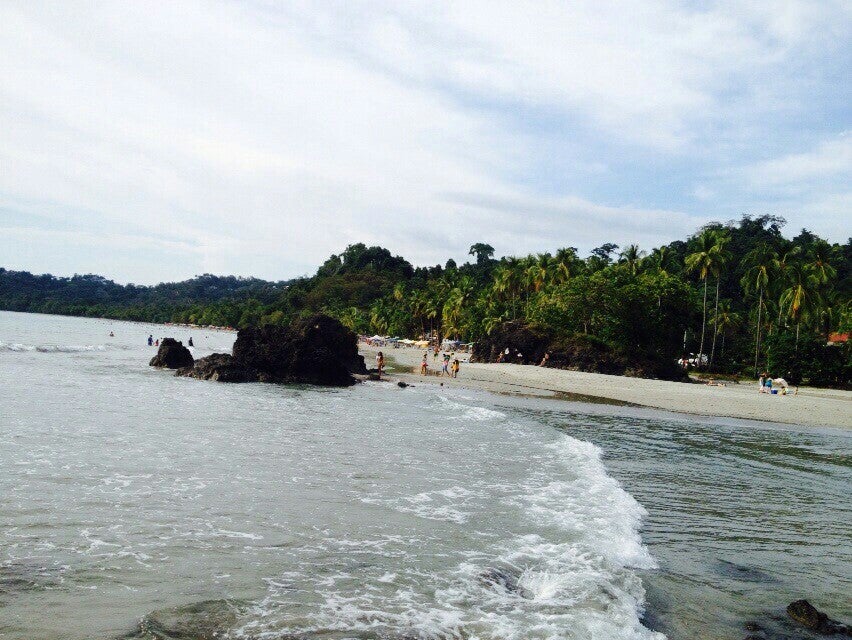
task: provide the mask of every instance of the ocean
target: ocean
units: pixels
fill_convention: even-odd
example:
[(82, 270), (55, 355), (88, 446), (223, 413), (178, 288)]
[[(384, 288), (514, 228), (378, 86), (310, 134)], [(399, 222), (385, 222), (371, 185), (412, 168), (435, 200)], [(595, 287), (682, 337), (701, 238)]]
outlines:
[(256, 384), (228, 385), (182, 378), (149, 367), (147, 336), (193, 338), (195, 358), (231, 348), (234, 333), (103, 320), (0, 312), (0, 639), (17, 640), (195, 637), (241, 638), (409, 638), (635, 640), (706, 638), (743, 640), (745, 622), (758, 621), (770, 632), (785, 633), (784, 606), (802, 596), (840, 620), (852, 618), (852, 473), (852, 436), (841, 430), (758, 425), (615, 406), (503, 396), (457, 389), (366, 383), (345, 390)]

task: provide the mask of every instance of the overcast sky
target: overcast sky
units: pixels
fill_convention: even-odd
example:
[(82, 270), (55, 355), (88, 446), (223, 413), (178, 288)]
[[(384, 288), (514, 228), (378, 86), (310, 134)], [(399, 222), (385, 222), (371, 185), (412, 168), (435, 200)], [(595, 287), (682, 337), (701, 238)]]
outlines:
[(689, 235), (708, 220), (726, 221), (746, 213), (775, 213), (788, 218), (788, 235), (804, 226), (836, 242), (849, 237), (852, 205), (852, 3), (845, 1), (691, 2), (642, 1), (505, 2), (389, 3), (329, 2), (41, 2), (5, 0), (0, 4), (0, 267), (64, 274), (94, 272), (125, 282), (150, 283), (210, 272), (280, 279), (313, 272), (319, 263), (351, 242), (379, 243), (421, 265), (463, 259), (470, 244), (485, 240), (501, 255), (579, 247), (582, 253), (607, 241), (650, 247)]

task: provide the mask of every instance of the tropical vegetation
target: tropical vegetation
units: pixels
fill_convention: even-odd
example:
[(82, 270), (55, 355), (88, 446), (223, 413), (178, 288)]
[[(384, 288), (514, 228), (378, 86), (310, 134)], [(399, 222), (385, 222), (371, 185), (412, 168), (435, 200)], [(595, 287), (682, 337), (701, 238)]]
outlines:
[(852, 241), (834, 245), (806, 230), (789, 239), (782, 234), (783, 218), (765, 215), (703, 226), (695, 235), (646, 252), (635, 244), (621, 248), (608, 242), (583, 257), (570, 245), (551, 253), (495, 258), (495, 249), (484, 241), (470, 246), (469, 262), (417, 267), (384, 248), (354, 244), (325, 261), (313, 276), (283, 282), (205, 275), (186, 282), (145, 287), (118, 284), (97, 276), (81, 275), (65, 278), (0, 269), (0, 309), (231, 326), (286, 324), (294, 318), (320, 312), (333, 316), (358, 333), (400, 336), (436, 335), (475, 343), (509, 321), (544, 328), (557, 337), (585, 336), (624, 354), (640, 352), (674, 360), (702, 353), (694, 361), (711, 372), (753, 375), (771, 366), (775, 375), (836, 385), (849, 384), (851, 367), (849, 344), (828, 345), (831, 334), (848, 334), (852, 320)]

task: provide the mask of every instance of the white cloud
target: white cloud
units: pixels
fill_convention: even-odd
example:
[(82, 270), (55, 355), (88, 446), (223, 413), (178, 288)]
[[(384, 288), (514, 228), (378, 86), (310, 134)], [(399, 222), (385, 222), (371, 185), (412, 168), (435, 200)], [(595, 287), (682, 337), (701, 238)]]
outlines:
[(754, 189), (778, 188), (789, 189), (799, 189), (816, 181), (824, 183), (840, 177), (847, 186), (852, 180), (852, 133), (846, 131), (835, 138), (820, 142), (813, 150), (802, 153), (793, 153), (751, 165), (745, 171)]
[[(23, 268), (103, 272), (141, 281), (159, 278), (167, 267), (179, 278), (205, 269), (284, 278), (355, 241), (379, 242), (419, 263), (434, 263), (483, 239), (510, 251), (552, 248), (561, 243), (594, 246), (608, 240), (651, 244), (691, 232), (707, 218), (691, 210), (691, 186), (705, 178), (678, 164), (698, 158), (712, 170), (734, 162), (760, 137), (753, 130), (770, 110), (799, 113), (801, 88), (794, 62), (831, 49), (849, 32), (846, 5), (796, 0), (765, 7), (722, 2), (701, 10), (672, 1), (538, 3), (534, 10), (512, 3), (461, 3), (437, 5), (336, 3), (244, 4), (195, 1), (176, 3), (0, 3), (0, 208), (24, 216), (41, 213), (41, 222), (0, 224), (17, 230), (0, 243), (21, 243), (29, 227), (38, 250), (13, 253), (27, 258)], [(100, 241), (152, 252), (158, 244), (171, 263), (152, 265), (147, 273), (104, 262), (92, 249)], [(778, 159), (785, 166), (750, 169), (774, 175), (824, 171), (833, 148), (817, 148), (810, 157)], [(678, 203), (669, 196), (666, 174), (687, 176), (674, 189), (686, 199)], [(552, 173), (574, 179), (570, 187), (541, 170), (562, 162), (568, 167)], [(658, 191), (647, 190), (648, 174), (661, 177)], [(50, 224), (72, 228), (61, 241)], [(816, 201), (810, 197), (788, 202), (801, 208)]]

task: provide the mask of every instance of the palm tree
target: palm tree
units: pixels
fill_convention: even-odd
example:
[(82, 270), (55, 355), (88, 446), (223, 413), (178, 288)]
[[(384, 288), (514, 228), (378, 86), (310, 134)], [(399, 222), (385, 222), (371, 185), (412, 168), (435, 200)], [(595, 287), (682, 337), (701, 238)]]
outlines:
[(781, 293), (780, 305), (786, 310), (787, 314), (796, 324), (796, 348), (797, 350), (801, 322), (809, 320), (817, 309), (820, 301), (818, 289), (818, 281), (809, 265), (797, 262), (790, 265), (789, 270), (789, 278), (790, 286)]
[(663, 246), (654, 250), (651, 255), (646, 258), (646, 261), (659, 273), (668, 275), (668, 268), (670, 267), (673, 256), (670, 247)]
[[(802, 250), (800, 246), (795, 246), (781, 254), (775, 262), (774, 268), (776, 275), (776, 281), (782, 284), (789, 280), (789, 276), (788, 271), (790, 267), (798, 258)], [(777, 324), (779, 331), (781, 327), (782, 313), (783, 306), (778, 304)]]
[(685, 266), (690, 271), (698, 271), (700, 279), (704, 282), (701, 338), (698, 358), (699, 366), (703, 360), (705, 339), (707, 308), (707, 285), (708, 277), (716, 265), (716, 254), (718, 250), (718, 237), (716, 231), (706, 228), (701, 234), (696, 237), (696, 250), (685, 258)]
[(739, 314), (731, 311), (731, 305), (729, 300), (719, 301), (714, 316), (714, 324), (716, 327), (716, 332), (722, 336), (721, 354), (724, 358), (725, 343), (726, 337), (741, 325), (742, 319)]
[(808, 256), (809, 260), (807, 264), (809, 269), (817, 284), (824, 285), (834, 279), (837, 275), (836, 269), (830, 263), (832, 248), (826, 241), (819, 241), (814, 244)]
[(714, 314), (714, 333), (709, 364), (711, 369), (714, 363), (716, 343), (718, 332), (717, 320), (719, 301), (721, 274), (725, 267), (732, 257), (731, 253), (725, 249), (725, 244), (730, 241), (730, 237), (726, 231), (716, 233), (716, 244), (711, 252), (713, 259), (713, 263), (711, 270), (716, 279), (716, 292)]
[(462, 317), (464, 312), (473, 296), (474, 290), (474, 283), (470, 276), (465, 275), (460, 278), (456, 287), (452, 289), (444, 305), (443, 312), (443, 321), (448, 333), (453, 333), (457, 339), (461, 333), (463, 328), (462, 323)]
[(553, 270), (552, 281), (557, 284), (563, 284), (568, 282), (573, 274), (574, 269), (576, 264), (579, 260), (574, 247), (558, 249), (551, 264)]
[(621, 262), (627, 265), (628, 269), (632, 275), (636, 275), (641, 261), (645, 254), (645, 252), (640, 250), (638, 244), (630, 244), (620, 254)]
[(768, 287), (778, 259), (777, 253), (767, 243), (761, 243), (744, 256), (743, 263), (749, 268), (741, 280), (742, 285), (747, 293), (757, 291), (759, 295), (756, 331), (754, 368), (757, 375), (760, 340), (761, 317), (764, 293)]
[(547, 279), (549, 266), (551, 258), (550, 254), (540, 254), (534, 258), (531, 255), (528, 263), (529, 265), (525, 271), (526, 280), (528, 285), (534, 292), (539, 292)]
[(377, 300), (372, 306), (370, 312), (370, 322), (374, 330), (380, 334), (384, 334), (387, 332), (389, 325), (390, 310), (384, 298), (382, 298)]

